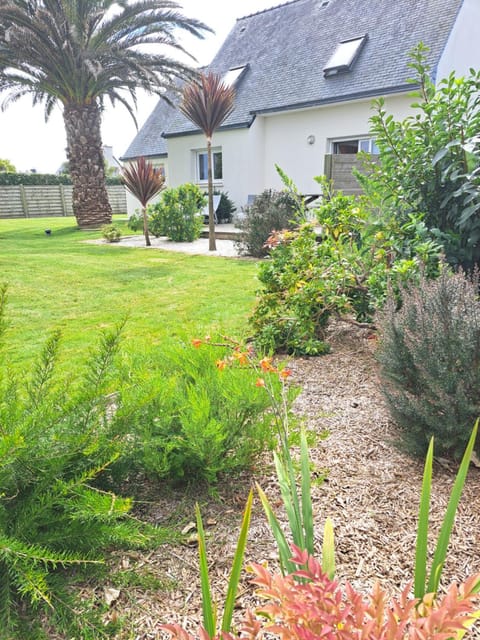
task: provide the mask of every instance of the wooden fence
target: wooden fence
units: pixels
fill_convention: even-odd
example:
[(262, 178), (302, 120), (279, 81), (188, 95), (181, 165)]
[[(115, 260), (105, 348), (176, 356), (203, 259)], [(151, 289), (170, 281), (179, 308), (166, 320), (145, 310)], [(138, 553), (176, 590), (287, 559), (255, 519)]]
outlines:
[[(73, 216), (72, 199), (72, 185), (17, 185), (15, 186), (0, 186), (0, 218), (19, 218), (61, 216)], [(126, 191), (124, 185), (109, 185), (107, 188), (109, 200), (114, 214), (127, 214)]]
[[(335, 189), (340, 190), (347, 195), (358, 195), (362, 193), (361, 187), (353, 173), (354, 168), (362, 172), (363, 168), (363, 161), (355, 154), (330, 154), (325, 156), (325, 174), (327, 178), (333, 180)], [(377, 156), (372, 156), (374, 161)]]

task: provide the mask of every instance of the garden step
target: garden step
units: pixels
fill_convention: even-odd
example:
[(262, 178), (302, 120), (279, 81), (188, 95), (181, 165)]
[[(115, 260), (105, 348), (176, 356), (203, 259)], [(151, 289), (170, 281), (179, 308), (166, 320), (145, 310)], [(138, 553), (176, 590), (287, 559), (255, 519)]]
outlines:
[[(215, 226), (215, 238), (225, 240), (237, 240), (241, 229), (236, 228), (233, 224), (221, 224)], [(201, 233), (200, 238), (208, 238), (209, 234), (208, 226), (205, 225)]]

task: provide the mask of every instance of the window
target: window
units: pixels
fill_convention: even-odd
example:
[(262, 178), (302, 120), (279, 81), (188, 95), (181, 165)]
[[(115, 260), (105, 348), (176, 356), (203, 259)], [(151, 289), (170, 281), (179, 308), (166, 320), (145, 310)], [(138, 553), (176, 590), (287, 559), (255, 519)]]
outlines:
[(248, 64), (231, 69), (223, 76), (222, 81), (227, 87), (235, 87), (247, 68)]
[(367, 38), (367, 35), (361, 37), (341, 42), (337, 47), (335, 51), (323, 69), (325, 77), (333, 76), (340, 72), (350, 70), (353, 64), (357, 58)]
[[(197, 152), (197, 182), (207, 182), (208, 178), (208, 157), (206, 151)], [(222, 157), (222, 151), (217, 150), (212, 152), (212, 172), (214, 180), (222, 180), (223, 176)]]
[(163, 164), (157, 164), (159, 165), (155, 165), (155, 167), (159, 172), (162, 177), (165, 178), (166, 173), (165, 170), (165, 165)]
[(333, 141), (332, 144), (332, 150), (333, 154), (356, 154), (359, 152), (364, 152), (372, 154), (378, 154), (379, 152), (378, 148), (373, 138), (365, 138), (361, 139), (357, 139)]
[(374, 139), (370, 138), (371, 139), (367, 139), (359, 140), (359, 151), (377, 155), (379, 154), (379, 150)]

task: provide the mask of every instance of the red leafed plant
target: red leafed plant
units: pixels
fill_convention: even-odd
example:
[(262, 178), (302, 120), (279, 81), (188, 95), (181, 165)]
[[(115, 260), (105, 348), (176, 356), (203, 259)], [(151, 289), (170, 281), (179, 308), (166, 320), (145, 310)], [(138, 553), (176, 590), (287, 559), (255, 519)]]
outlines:
[[(411, 584), (407, 585), (398, 597), (389, 598), (384, 590), (377, 584), (366, 598), (347, 583), (344, 588), (336, 581), (330, 579), (315, 558), (293, 546), (292, 562), (299, 568), (293, 573), (285, 576), (271, 573), (263, 565), (253, 565), (251, 569), (255, 576), (253, 581), (259, 588), (258, 595), (268, 601), (256, 611), (262, 616), (262, 621), (249, 612), (245, 615), (240, 637), (230, 633), (221, 633), (222, 640), (234, 640), (241, 637), (253, 640), (262, 637), (265, 633), (278, 635), (282, 640), (446, 640), (452, 638), (460, 638), (475, 620), (480, 598), (476, 591), (480, 578), (480, 574), (471, 577), (461, 585), (451, 584), (446, 593), (440, 596), (428, 594), (421, 599), (411, 598)], [(193, 636), (177, 625), (163, 625), (163, 629), (179, 640), (192, 640)], [(200, 638), (206, 640), (210, 637), (201, 629)]]
[(142, 207), (143, 223), (146, 246), (151, 246), (148, 229), (148, 220), (146, 210), (148, 202), (164, 188), (165, 179), (159, 168), (156, 168), (142, 156), (132, 163), (122, 169), (122, 179), (126, 187), (131, 194), (138, 199)]

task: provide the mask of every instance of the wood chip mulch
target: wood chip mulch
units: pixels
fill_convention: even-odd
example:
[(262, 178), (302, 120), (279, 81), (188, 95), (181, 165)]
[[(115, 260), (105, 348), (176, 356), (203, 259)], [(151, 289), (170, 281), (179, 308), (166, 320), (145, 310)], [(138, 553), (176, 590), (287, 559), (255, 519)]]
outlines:
[[(337, 327), (331, 337), (332, 352), (324, 357), (291, 360), (292, 376), (304, 389), (296, 402), (296, 410), (306, 417), (307, 428), (321, 434), (328, 430), (328, 438), (319, 437), (310, 452), (315, 476), (327, 475), (325, 481), (314, 483), (313, 492), (317, 549), (321, 550), (321, 537), (326, 516), (333, 518), (335, 528), (337, 577), (366, 592), (377, 581), (395, 591), (412, 579), (417, 518), (423, 463), (399, 451), (394, 444), (399, 432), (389, 417), (380, 393), (374, 354), (374, 343), (363, 330)], [(196, 544), (163, 545), (147, 554), (119, 554), (112, 559), (112, 571), (126, 565), (161, 580), (162, 589), (123, 588), (111, 606), (110, 615), (125, 617), (125, 630), (118, 638), (141, 640), (161, 638), (160, 624), (176, 622), (195, 633), (201, 619), (201, 605)], [(142, 516), (160, 525), (179, 523), (179, 531), (194, 520), (194, 503), (199, 500), (207, 533), (211, 578), (217, 603), (223, 602), (243, 509), (251, 483), (258, 480), (281, 516), (281, 503), (270, 456), (252, 475), (224, 480), (215, 497), (191, 491), (187, 495), (163, 489), (142, 508)], [(480, 571), (480, 470), (472, 465), (457, 516), (443, 577), (443, 584)], [(245, 563), (268, 561), (272, 567), (276, 567), (276, 550), (258, 499), (254, 508)], [(443, 461), (436, 462), (432, 489), (431, 532), (432, 544), (442, 520), (457, 468)], [(238, 616), (246, 608), (256, 606), (255, 594), (245, 574), (238, 600)]]

